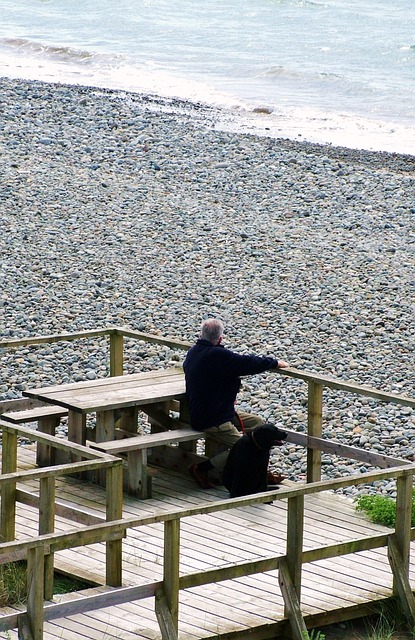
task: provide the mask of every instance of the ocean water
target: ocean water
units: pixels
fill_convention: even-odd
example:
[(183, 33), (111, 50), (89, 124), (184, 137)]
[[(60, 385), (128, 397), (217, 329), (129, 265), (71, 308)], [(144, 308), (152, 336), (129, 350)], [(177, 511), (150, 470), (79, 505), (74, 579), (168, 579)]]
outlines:
[(0, 75), (119, 89), (166, 97), (173, 97), (217, 106), (234, 115), (232, 127), (237, 121), (250, 130), (273, 135), (353, 147), (415, 154), (415, 0), (116, 0), (2, 0), (0, 27)]

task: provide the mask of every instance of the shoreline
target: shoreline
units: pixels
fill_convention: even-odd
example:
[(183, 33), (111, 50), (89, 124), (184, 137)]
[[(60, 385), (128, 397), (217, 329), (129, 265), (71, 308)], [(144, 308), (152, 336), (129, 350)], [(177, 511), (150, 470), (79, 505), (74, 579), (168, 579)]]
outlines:
[(396, 157), (400, 157), (415, 161), (415, 148), (413, 153), (382, 149), (371, 149), (349, 146), (339, 143), (314, 140), (308, 138), (315, 137), (315, 133), (295, 133), (295, 125), (291, 130), (291, 135), (281, 134), (281, 129), (278, 124), (269, 121), (273, 114), (273, 110), (266, 107), (254, 107), (250, 110), (237, 107), (216, 106), (205, 103), (174, 97), (163, 96), (125, 89), (74, 83), (21, 78), (4, 77), (0, 76), (0, 84), (9, 83), (13, 84), (22, 82), (30, 84), (71, 88), (88, 92), (102, 92), (109, 95), (121, 96), (130, 96), (155, 112), (164, 112), (191, 118), (198, 114), (204, 117), (214, 119), (213, 128), (221, 132), (263, 137), (303, 145), (309, 145), (317, 149), (328, 149), (343, 150), (347, 153), (352, 152), (359, 154), (386, 154)]
[[(225, 322), (227, 345), (240, 351), (272, 354), (289, 362), (291, 366), (411, 396), (415, 385), (415, 336), (413, 328), (415, 289), (415, 157), (387, 152), (366, 151), (218, 130), (216, 109), (177, 101), (156, 101), (147, 96), (81, 86), (3, 79), (0, 84), (3, 95), (0, 218), (2, 222), (0, 277), (0, 337), (42, 335), (116, 325), (193, 341), (204, 316), (217, 315)], [(369, 446), (395, 457), (415, 458), (415, 422), (414, 411), (328, 393), (325, 420), (325, 435), (354, 446)], [(30, 348), (2, 356), (0, 399), (13, 399), (27, 386), (57, 384), (81, 377), (106, 376), (106, 356), (100, 347), (58, 345), (45, 356)], [(306, 421), (304, 389), (294, 381), (281, 383), (266, 375), (244, 381), (239, 408), (252, 410), (278, 426), (302, 430)], [(136, 349), (128, 352), (127, 371), (166, 366), (170, 355), (161, 351), (149, 355)], [(302, 473), (302, 459), (288, 451), (286, 462), (294, 476)], [(384, 484), (376, 490), (392, 495), (395, 487)], [(325, 472), (339, 473), (336, 464)]]

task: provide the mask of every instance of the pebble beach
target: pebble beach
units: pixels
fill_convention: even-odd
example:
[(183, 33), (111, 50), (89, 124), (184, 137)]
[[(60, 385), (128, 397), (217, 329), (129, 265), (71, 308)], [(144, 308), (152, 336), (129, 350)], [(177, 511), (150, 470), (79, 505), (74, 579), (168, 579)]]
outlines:
[[(226, 345), (243, 353), (271, 354), (288, 361), (293, 367), (413, 397), (415, 377), (415, 156), (351, 149), (270, 137), (264, 112), (262, 131), (237, 117), (202, 105), (102, 89), (1, 78), (0, 235), (0, 340), (118, 325), (193, 342), (203, 318), (218, 315), (226, 325)], [(344, 443), (411, 460), (415, 460), (415, 415), (412, 409), (336, 392), (324, 392), (324, 436)], [(12, 350), (1, 349), (0, 401), (15, 398), (27, 387), (99, 377), (108, 374), (108, 355), (103, 343), (86, 341)], [(255, 411), (282, 428), (306, 431), (307, 387), (303, 382), (268, 373), (245, 380), (238, 407)], [(127, 346), (126, 370), (130, 372), (180, 363), (184, 353), (136, 343)], [(304, 478), (305, 452), (287, 444), (274, 453), (273, 465), (295, 480)], [(323, 462), (325, 478), (348, 475), (355, 463), (331, 457)], [(395, 496), (395, 483), (382, 482), (372, 488), (358, 486), (345, 490), (350, 498), (364, 490)]]

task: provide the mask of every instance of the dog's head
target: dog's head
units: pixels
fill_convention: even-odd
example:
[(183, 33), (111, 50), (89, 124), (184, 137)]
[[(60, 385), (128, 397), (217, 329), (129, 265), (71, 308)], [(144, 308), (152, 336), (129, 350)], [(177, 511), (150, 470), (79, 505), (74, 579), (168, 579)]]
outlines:
[(287, 437), (287, 433), (278, 428), (274, 425), (270, 423), (266, 423), (253, 429), (252, 433), (252, 437), (256, 445), (262, 449), (267, 450), (271, 449), (274, 446), (281, 446), (286, 438)]

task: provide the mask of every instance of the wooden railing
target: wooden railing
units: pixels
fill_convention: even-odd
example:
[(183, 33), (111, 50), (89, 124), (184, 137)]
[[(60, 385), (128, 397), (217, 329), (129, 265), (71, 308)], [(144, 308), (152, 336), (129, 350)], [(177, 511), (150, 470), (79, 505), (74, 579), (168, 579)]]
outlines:
[[(28, 598), (26, 611), (0, 617), (0, 631), (16, 628), (21, 629), (21, 636), (42, 640), (44, 621), (51, 620), (154, 596), (157, 616), (164, 640), (178, 639), (179, 611), (179, 590), (278, 569), (280, 585), (285, 605), (285, 616), (289, 619), (295, 640), (305, 640), (307, 631), (301, 612), (301, 597), (302, 567), (306, 563), (387, 546), (394, 583), (394, 593), (399, 598), (408, 617), (415, 622), (415, 604), (408, 578), (410, 542), (415, 538), (415, 528), (411, 528), (412, 488), (415, 465), (397, 461), (399, 466), (340, 479), (322, 481), (246, 497), (201, 504), (191, 508), (159, 512), (147, 517), (123, 519), (115, 513), (117, 504), (122, 504), (122, 488), (115, 462), (103, 460), (77, 463), (77, 469), (88, 470), (102, 465), (112, 472), (107, 489), (107, 522), (77, 528), (65, 533), (42, 532), (38, 537), (16, 542), (12, 541), (0, 544), (0, 563), (26, 558), (28, 563)], [(286, 553), (185, 575), (180, 573), (180, 528), (182, 519), (271, 501), (286, 500), (288, 504), (286, 536)], [(367, 483), (394, 478), (397, 482), (397, 514), (395, 532), (359, 538), (303, 551), (304, 507), (305, 496), (328, 490), (336, 490), (358, 483)], [(93, 544), (104, 541), (107, 545), (106, 564), (107, 583), (118, 588), (96, 595), (58, 604), (43, 602), (51, 596), (44, 590), (45, 572), (52, 573), (54, 552)], [(122, 558), (121, 539), (130, 529), (156, 523), (164, 523), (163, 579), (139, 586), (121, 587)], [(73, 467), (61, 467), (29, 471), (18, 474), (7, 474), (0, 478), (0, 489), (8, 488), (5, 494), (8, 508), (12, 510), (13, 496), (10, 487), (26, 478), (40, 478), (42, 483), (39, 504), (49, 504), (53, 494), (51, 484), (56, 475), (75, 471)], [(49, 508), (42, 525), (47, 529), (53, 528), (53, 518)], [(53, 436), (48, 436), (48, 443), (52, 444)], [(23, 495), (15, 490), (16, 497)]]
[[(281, 488), (276, 492), (200, 505), (190, 509), (165, 512), (144, 518), (121, 519), (122, 489), (119, 463), (112, 458), (75, 447), (74, 455), (81, 453), (88, 460), (76, 463), (78, 471), (96, 469), (101, 466), (107, 467), (107, 522), (85, 526), (64, 534), (52, 533), (53, 510), (48, 511), (38, 537), (14, 543), (14, 524), (15, 500), (25, 496), (16, 487), (25, 475), (32, 474), (41, 481), (39, 504), (49, 503), (54, 495), (53, 480), (58, 474), (74, 473), (75, 465), (53, 467), (18, 473), (15, 464), (16, 437), (30, 430), (0, 423), (3, 430), (3, 475), (0, 479), (2, 506), (0, 530), (6, 542), (0, 545), (0, 563), (23, 558), (28, 559), (29, 593), (27, 611), (0, 618), (0, 631), (18, 627), (27, 631), (34, 640), (42, 639), (44, 621), (155, 595), (157, 615), (164, 639), (178, 639), (178, 596), (181, 589), (277, 569), (285, 605), (285, 615), (289, 618), (294, 640), (303, 640), (307, 632), (301, 612), (301, 571), (303, 563), (387, 546), (393, 579), (394, 594), (400, 599), (408, 618), (415, 624), (415, 604), (409, 582), (409, 544), (415, 537), (415, 529), (411, 527), (412, 493), (415, 464), (322, 439), (323, 391), (324, 387), (414, 408), (415, 399), (396, 394), (386, 393), (373, 388), (289, 368), (278, 370), (276, 374), (304, 380), (308, 387), (308, 435), (291, 432), (290, 440), (307, 448), (307, 484), (291, 489)], [(179, 575), (180, 525), (181, 518), (267, 502), (271, 499), (288, 501), (287, 540), (286, 554), (188, 575)], [(303, 551), (304, 497), (309, 494), (393, 478), (397, 481), (397, 515), (394, 533), (356, 539), (337, 544)], [(56, 551), (96, 543), (107, 542), (106, 567), (107, 583), (118, 588), (109, 592), (61, 604), (45, 604), (44, 575), (53, 567), (53, 555)], [(121, 587), (122, 564), (121, 539), (129, 528), (142, 526), (156, 522), (164, 523), (164, 549), (163, 580), (136, 587)], [(190, 345), (184, 342), (114, 327), (84, 332), (15, 340), (0, 341), (0, 349), (104, 336), (109, 336), (110, 375), (122, 375), (124, 367), (124, 337), (186, 350)], [(321, 456), (323, 452), (340, 455), (381, 467), (381, 471), (375, 471), (333, 480), (321, 481)], [(63, 440), (31, 431), (29, 436), (43, 444), (59, 447), (64, 445)]]

